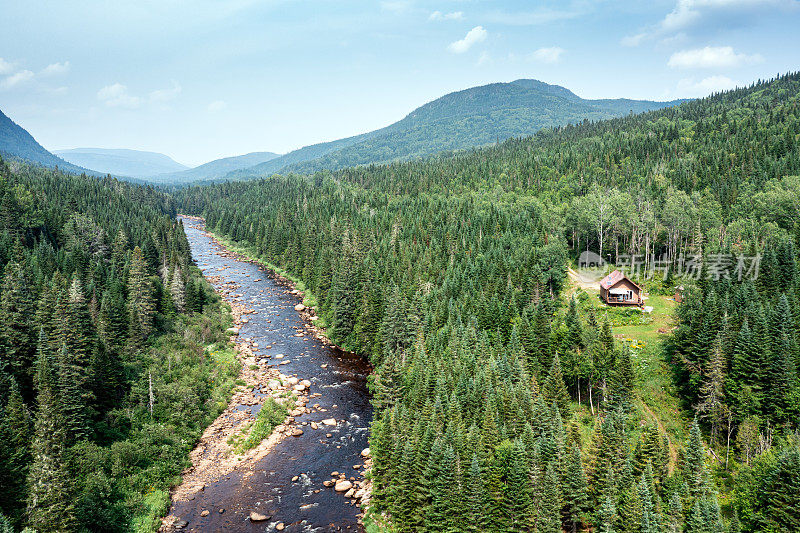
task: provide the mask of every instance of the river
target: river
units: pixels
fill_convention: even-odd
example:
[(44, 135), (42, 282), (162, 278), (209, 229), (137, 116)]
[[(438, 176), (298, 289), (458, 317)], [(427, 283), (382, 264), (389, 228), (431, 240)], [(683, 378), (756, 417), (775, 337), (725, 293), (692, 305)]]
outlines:
[[(262, 347), (258, 353), (274, 356), (283, 353), (282, 359), (270, 358), (270, 364), (289, 362), (279, 366), (280, 372), (312, 381), (311, 391), (322, 395), (312, 401), (324, 409), (324, 416), (317, 412), (296, 417), (296, 424), (306, 430), (302, 436), (283, 439), (249, 471), (234, 470), (229, 476), (208, 485), (191, 500), (173, 503), (170, 513), (188, 523), (183, 531), (230, 531), (235, 532), (274, 531), (279, 522), (285, 524), (285, 531), (362, 531), (357, 515), (361, 511), (341, 494), (323, 485), (335, 471), (358, 477), (358, 471), (352, 467), (364, 463), (359, 453), (367, 447), (372, 411), (366, 384), (370, 368), (363, 358), (327, 345), (310, 335), (295, 337), (296, 329), (304, 327), (304, 318), (293, 308), (300, 301), (284, 283), (263, 267), (220, 254), (220, 248), (196, 221), (183, 219), (194, 260), (206, 276), (218, 276), (237, 285), (236, 294), (239, 300), (254, 311), (246, 317), (250, 320), (241, 326), (240, 338), (250, 338)], [(302, 423), (319, 422), (321, 418), (337, 418), (338, 426), (312, 431)], [(264, 522), (251, 522), (248, 515), (254, 510), (272, 517)]]

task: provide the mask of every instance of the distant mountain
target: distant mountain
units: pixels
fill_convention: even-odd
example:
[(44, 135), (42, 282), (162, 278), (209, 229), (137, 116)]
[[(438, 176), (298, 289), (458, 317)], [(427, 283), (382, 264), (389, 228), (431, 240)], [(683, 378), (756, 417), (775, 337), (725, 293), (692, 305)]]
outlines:
[(254, 166), (271, 160), (280, 157), (280, 154), (269, 152), (254, 152), (243, 155), (223, 158), (212, 161), (190, 169), (177, 172), (173, 172), (161, 174), (149, 177), (151, 181), (176, 184), (182, 184), (192, 182), (218, 179), (233, 171)]
[(563, 87), (528, 78), (508, 83), (496, 83), (451, 93), (418, 108), (401, 120), (387, 127), (360, 135), (305, 147), (264, 163), (228, 174), (226, 179), (240, 179), (289, 172), (309, 173), (323, 169), (337, 169), (342, 167), (411, 159), (443, 151), (464, 149), (488, 145), (512, 137), (529, 136), (546, 127), (554, 127), (579, 122), (585, 119), (598, 120), (659, 109), (679, 104), (682, 100), (662, 102), (621, 99), (585, 100)]
[(168, 156), (160, 153), (127, 149), (77, 148), (76, 149), (58, 150), (53, 152), (70, 163), (95, 170), (104, 173), (121, 176), (144, 178), (160, 174), (185, 170), (190, 168), (177, 162)]
[(92, 172), (74, 165), (54, 155), (41, 146), (28, 131), (15, 123), (0, 110), (0, 156), (7, 157), (14, 157), (36, 163), (50, 168), (57, 167), (65, 171), (79, 173), (85, 172), (95, 174)]

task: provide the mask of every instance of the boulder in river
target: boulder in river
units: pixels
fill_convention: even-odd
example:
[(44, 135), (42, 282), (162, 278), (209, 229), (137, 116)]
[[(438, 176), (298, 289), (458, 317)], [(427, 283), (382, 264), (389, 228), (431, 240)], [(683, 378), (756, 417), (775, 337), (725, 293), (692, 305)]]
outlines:
[(300, 303), (294, 307), (295, 311), (301, 312), (305, 310), (306, 308), (304, 304)]
[(369, 448), (365, 448), (361, 453), (361, 456), (365, 458), (369, 458), (370, 456), (370, 450)]
[(340, 480), (335, 483), (334, 490), (338, 492), (346, 492), (353, 488), (352, 482), (348, 480)]
[(327, 419), (322, 420), (323, 425), (332, 426), (336, 426), (337, 424), (336, 420), (332, 418)]
[(270, 517), (266, 515), (252, 511), (249, 516), (250, 516), (250, 520), (253, 522), (258, 522), (268, 520)]

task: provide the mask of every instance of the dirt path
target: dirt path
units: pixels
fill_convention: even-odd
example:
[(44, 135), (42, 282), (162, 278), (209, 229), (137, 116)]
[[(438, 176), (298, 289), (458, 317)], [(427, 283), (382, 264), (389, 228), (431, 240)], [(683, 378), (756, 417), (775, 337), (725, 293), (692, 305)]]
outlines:
[(581, 274), (570, 267), (567, 269), (568, 276), (574, 285), (582, 289), (587, 290), (599, 291), (600, 287), (599, 284), (599, 280)]

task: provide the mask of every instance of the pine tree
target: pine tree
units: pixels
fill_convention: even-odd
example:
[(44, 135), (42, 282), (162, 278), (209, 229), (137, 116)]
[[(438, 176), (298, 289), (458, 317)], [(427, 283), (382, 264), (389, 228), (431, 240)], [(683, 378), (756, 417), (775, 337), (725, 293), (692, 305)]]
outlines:
[(688, 484), (690, 492), (693, 496), (698, 497), (704, 489), (707, 477), (707, 472), (705, 464), (705, 452), (697, 419), (695, 419), (690, 430), (690, 435), (685, 447), (685, 452), (683, 470), (688, 478)]
[(129, 333), (134, 346), (138, 346), (141, 342), (149, 336), (153, 329), (153, 319), (155, 311), (155, 304), (152, 284), (148, 274), (148, 267), (141, 249), (138, 247), (134, 248), (128, 280), (128, 293)]
[[(32, 424), (30, 415), (24, 403), (16, 382), (12, 379), (5, 406), (0, 405), (0, 484), (3, 488), (0, 492), (0, 513), (4, 513), (18, 525), (22, 522), (21, 510), (24, 506), (26, 495), (25, 481), (31, 459)], [(4, 397), (0, 394), (0, 400)]]
[(718, 335), (713, 347), (711, 356), (708, 361), (704, 381), (700, 389), (700, 396), (701, 402), (696, 409), (711, 423), (711, 442), (715, 444), (718, 442), (719, 433), (726, 416), (727, 408), (724, 402), (725, 396), (724, 390), (725, 374), (724, 375), (726, 365), (722, 351), (721, 335)]
[(563, 499), (565, 503), (565, 520), (570, 526), (573, 533), (578, 532), (578, 524), (585, 522), (585, 516), (588, 509), (588, 505), (587, 482), (581, 461), (581, 456), (580, 451), (577, 445), (573, 445), (566, 455), (563, 475), (562, 477)]
[(73, 507), (69, 477), (65, 469), (64, 455), (66, 444), (65, 426), (55, 386), (55, 377), (46, 352), (40, 348), (37, 360), (37, 383), (38, 391), (37, 400), (38, 408), (32, 445), (33, 459), (28, 476), (29, 491), (27, 509), (29, 527), (43, 531), (71, 531), (74, 527)]
[(543, 488), (543, 497), (539, 505), (540, 510), (536, 527), (538, 532), (545, 533), (562, 533), (561, 513), (562, 503), (562, 490), (557, 471), (554, 462), (548, 463), (544, 473), (542, 484)]
[(22, 266), (14, 260), (6, 265), (0, 300), (0, 366), (5, 365), (6, 369), (13, 375), (19, 386), (24, 398), (32, 399), (33, 391), (33, 366), (35, 343), (35, 339), (32, 321), (34, 314), (33, 296), (30, 291)]
[(172, 273), (172, 278), (169, 289), (173, 304), (178, 312), (183, 313), (186, 308), (186, 290), (185, 285), (180, 267), (176, 265)]
[(553, 360), (550, 371), (542, 389), (542, 395), (549, 406), (555, 404), (561, 414), (562, 418), (567, 416), (569, 409), (569, 395), (564, 381), (558, 353), (553, 358)]
[(532, 521), (532, 488), (528, 478), (527, 458), (524, 447), (520, 442), (515, 442), (512, 450), (511, 463), (507, 474), (505, 487), (506, 493), (505, 497), (509, 504), (510, 517), (509, 532), (524, 532), (528, 530), (528, 526)]

